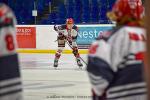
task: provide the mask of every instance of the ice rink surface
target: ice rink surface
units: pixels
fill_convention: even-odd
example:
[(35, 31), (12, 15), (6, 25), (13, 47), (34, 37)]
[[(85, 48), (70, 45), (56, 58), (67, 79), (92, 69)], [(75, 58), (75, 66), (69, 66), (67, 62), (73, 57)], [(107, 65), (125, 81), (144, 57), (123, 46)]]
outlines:
[[(24, 89), (24, 100), (91, 100), (91, 86), (88, 79), (87, 74), (85, 70), (86, 69), (86, 65), (84, 63), (84, 66), (82, 70), (78, 68), (77, 63), (76, 65), (75, 56), (74, 58), (73, 54), (62, 54), (61, 58), (60, 59), (58, 67), (56, 71), (53, 67), (54, 54), (19, 54), (21, 70), (22, 77)], [(87, 55), (83, 55), (82, 53), (81, 57), (86, 61), (87, 59)]]

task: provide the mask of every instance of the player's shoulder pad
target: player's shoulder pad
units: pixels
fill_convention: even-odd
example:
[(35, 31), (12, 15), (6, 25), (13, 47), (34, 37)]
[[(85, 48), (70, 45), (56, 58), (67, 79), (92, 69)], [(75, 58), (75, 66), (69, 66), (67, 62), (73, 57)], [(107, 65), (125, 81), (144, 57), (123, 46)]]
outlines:
[(66, 29), (67, 26), (64, 24), (62, 26), (61, 24), (58, 28), (60, 29), (58, 30), (62, 30)]
[(102, 39), (106, 41), (108, 41), (118, 30), (122, 27), (115, 27), (109, 30), (105, 31), (96, 38), (96, 40), (101, 40)]
[(75, 24), (72, 29), (73, 29), (77, 31), (78, 31), (78, 28)]

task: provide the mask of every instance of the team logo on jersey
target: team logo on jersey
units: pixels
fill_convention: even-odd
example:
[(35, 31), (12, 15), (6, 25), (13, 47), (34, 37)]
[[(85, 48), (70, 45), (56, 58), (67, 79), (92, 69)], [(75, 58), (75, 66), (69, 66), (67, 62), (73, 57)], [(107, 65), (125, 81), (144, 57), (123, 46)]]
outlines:
[(89, 54), (95, 54), (97, 50), (98, 46), (98, 44), (96, 42), (95, 44), (91, 45), (89, 49)]
[(146, 41), (146, 37), (142, 34), (131, 33), (130, 31), (129, 36), (130, 40), (139, 41)]

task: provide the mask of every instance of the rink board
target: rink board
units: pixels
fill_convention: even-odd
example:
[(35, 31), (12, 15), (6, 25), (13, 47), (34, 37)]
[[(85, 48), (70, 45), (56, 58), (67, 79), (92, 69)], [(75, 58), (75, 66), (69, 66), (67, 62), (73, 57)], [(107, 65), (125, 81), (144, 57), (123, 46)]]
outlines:
[[(20, 53), (49, 53), (54, 54), (58, 48), (57, 46), (57, 42), (56, 41), (58, 33), (53, 29), (54, 25), (17, 25), (17, 34), (18, 50), (16, 50)], [(88, 50), (87, 50), (92, 42), (94, 41), (97, 36), (103, 33), (103, 31), (105, 31), (115, 26), (112, 24), (93, 24), (91, 25), (77, 25), (79, 28), (79, 32), (77, 40), (77, 44), (79, 49), (79, 52), (82, 54), (87, 54), (88, 52)], [(68, 45), (66, 44), (65, 48), (63, 53), (68, 54), (72, 53), (72, 51)]]

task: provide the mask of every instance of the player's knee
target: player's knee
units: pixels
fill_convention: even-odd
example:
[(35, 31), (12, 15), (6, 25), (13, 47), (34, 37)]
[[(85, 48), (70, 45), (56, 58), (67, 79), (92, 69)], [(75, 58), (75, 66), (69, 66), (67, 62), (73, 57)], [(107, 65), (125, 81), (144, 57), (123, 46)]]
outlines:
[(60, 58), (62, 50), (59, 49), (56, 53), (55, 56), (56, 58)]
[(60, 58), (61, 54), (60, 53), (56, 53), (55, 56), (56, 58)]
[(78, 48), (77, 47), (73, 47), (73, 54), (76, 55), (78, 54)]

